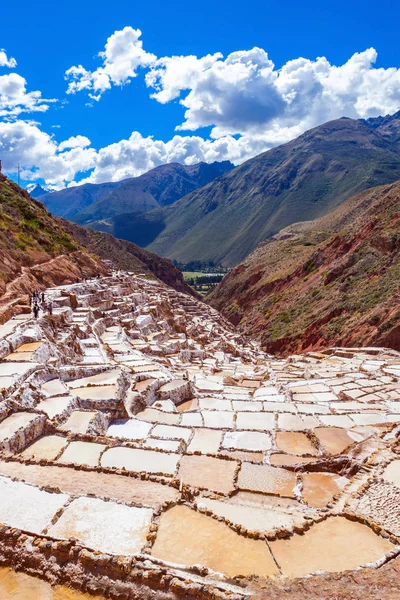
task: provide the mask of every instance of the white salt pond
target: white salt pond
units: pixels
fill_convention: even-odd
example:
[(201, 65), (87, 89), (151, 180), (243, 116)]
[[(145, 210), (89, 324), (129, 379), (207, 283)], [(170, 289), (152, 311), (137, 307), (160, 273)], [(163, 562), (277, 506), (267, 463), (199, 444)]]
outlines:
[(39, 415), (32, 413), (21, 412), (17, 413), (14, 413), (5, 419), (0, 423), (0, 441), (7, 439), (15, 433), (20, 427), (24, 427), (36, 419)]
[(170, 454), (149, 450), (128, 448), (124, 447), (114, 447), (105, 451), (101, 459), (101, 466), (106, 467), (124, 468), (127, 470), (138, 472), (159, 473), (169, 475), (174, 474), (181, 455), (169, 453)]
[(116, 385), (92, 385), (94, 386), (85, 387), (73, 388), (73, 393), (80, 398), (84, 399), (93, 400), (101, 400), (114, 399), (116, 395)]
[(131, 507), (111, 502), (106, 502), (96, 498), (81, 497), (73, 501), (67, 508), (56, 523), (49, 530), (49, 535), (57, 538), (68, 539), (73, 536), (92, 549), (108, 553), (123, 555), (132, 555), (140, 552), (145, 544), (152, 517), (152, 509)]
[(54, 460), (65, 446), (68, 444), (67, 439), (56, 435), (50, 435), (48, 436), (44, 436), (36, 440), (28, 446), (25, 449), (21, 454), (24, 458), (35, 458), (39, 460), (41, 459)]
[(76, 388), (84, 388), (88, 386), (107, 385), (115, 385), (121, 373), (120, 369), (115, 369), (103, 372), (95, 375), (73, 380), (67, 382), (68, 387), (73, 389)]
[(55, 396), (53, 397), (47, 398), (39, 403), (36, 407), (37, 410), (45, 412), (50, 419), (52, 419), (58, 415), (61, 415), (69, 406), (73, 401), (73, 396)]
[(73, 463), (83, 465), (85, 464), (89, 466), (98, 466), (100, 456), (106, 447), (107, 446), (100, 444), (91, 442), (71, 441), (58, 460), (61, 463)]
[(109, 426), (107, 430), (107, 436), (127, 439), (132, 440), (142, 440), (146, 438), (153, 426), (153, 425), (138, 419), (132, 418), (127, 420), (122, 420), (116, 421)]
[(383, 478), (387, 481), (394, 484), (400, 488), (400, 460), (394, 460), (388, 464), (383, 473)]
[(90, 422), (96, 415), (96, 412), (88, 411), (73, 411), (66, 421), (66, 422), (59, 426), (59, 429), (65, 431), (70, 431), (74, 433), (86, 433)]
[(43, 530), (50, 522), (56, 512), (66, 503), (69, 498), (66, 494), (49, 493), (41, 490), (35, 487), (0, 476), (0, 522), (7, 525), (33, 533), (40, 534)]

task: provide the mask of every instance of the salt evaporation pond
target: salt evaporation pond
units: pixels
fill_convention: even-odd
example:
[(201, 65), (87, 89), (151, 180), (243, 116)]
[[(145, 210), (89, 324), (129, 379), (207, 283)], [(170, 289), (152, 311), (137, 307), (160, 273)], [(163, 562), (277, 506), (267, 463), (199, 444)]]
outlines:
[(169, 510), (161, 516), (157, 538), (152, 550), (152, 555), (158, 558), (179, 564), (190, 566), (196, 564), (200, 564), (230, 576), (255, 574), (261, 576), (279, 575), (279, 572), (267, 546), (263, 541), (249, 539), (239, 535), (224, 524), (182, 505), (178, 505)]
[(319, 571), (338, 572), (356, 568), (365, 564), (377, 561), (383, 557), (395, 547), (390, 542), (374, 533), (369, 527), (342, 517), (332, 517), (314, 525), (303, 535), (295, 535), (289, 539), (279, 540), (270, 543), (270, 547), (285, 576), (298, 577)]
[(94, 596), (74, 590), (64, 586), (57, 586), (53, 587), (47, 582), (20, 572), (15, 572), (7, 567), (0, 567), (0, 596), (1, 600), (104, 600), (103, 596)]

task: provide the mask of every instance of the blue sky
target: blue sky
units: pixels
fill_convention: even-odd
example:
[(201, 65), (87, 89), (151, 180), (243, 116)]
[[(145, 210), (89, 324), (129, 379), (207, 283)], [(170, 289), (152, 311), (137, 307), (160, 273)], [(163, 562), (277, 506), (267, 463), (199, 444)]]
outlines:
[[(194, 162), (201, 160), (229, 159), (238, 164), (251, 156), (294, 137), (306, 129), (343, 114), (352, 117), (367, 117), (400, 109), (400, 46), (397, 42), (400, 2), (382, 0), (379, 4), (357, 0), (313, 2), (223, 1), (181, 2), (106, 2), (88, 0), (57, 3), (20, 0), (17, 7), (11, 3), (2, 6), (2, 26), (0, 30), (0, 48), (4, 49), (9, 64), (0, 66), (0, 96), (3, 100), (3, 112), (0, 105), (0, 154), (7, 172), (11, 175), (18, 160), (24, 167), (24, 182), (37, 180), (58, 188), (79, 181), (100, 181), (134, 175), (166, 161)], [(40, 92), (41, 98), (55, 101), (47, 102), (22, 95), (16, 111), (15, 94), (22, 91), (22, 78), (26, 81), (23, 93)], [(95, 88), (93, 82), (107, 61), (107, 87)], [(66, 71), (81, 64), (86, 73), (65, 80)], [(99, 57), (110, 37), (114, 58)], [(335, 71), (356, 55), (372, 48), (341, 71)], [(138, 64), (134, 54), (143, 42)], [(132, 48), (124, 55), (125, 45), (130, 43)], [(299, 64), (299, 58), (309, 59), (307, 64)], [(221, 53), (208, 61), (202, 58)], [(298, 61), (289, 68), (288, 61)], [(11, 73), (19, 78), (9, 79)]]

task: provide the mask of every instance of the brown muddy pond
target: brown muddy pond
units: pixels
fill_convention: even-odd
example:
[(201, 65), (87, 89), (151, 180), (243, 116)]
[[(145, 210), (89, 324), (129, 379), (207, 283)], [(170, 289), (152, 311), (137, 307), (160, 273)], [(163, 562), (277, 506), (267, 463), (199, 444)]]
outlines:
[(57, 586), (53, 587), (47, 582), (20, 572), (17, 573), (6, 567), (0, 567), (0, 596), (1, 600), (105, 600), (100, 596), (94, 596), (71, 589), (65, 586)]
[(231, 492), (234, 488), (233, 480), (238, 463), (235, 461), (220, 459), (208, 456), (186, 455), (181, 458), (178, 474), (178, 478), (182, 479), (183, 483), (196, 487), (204, 488), (224, 494)]
[(176, 407), (179, 412), (183, 412), (195, 410), (199, 408), (198, 398), (195, 398), (191, 400), (188, 400), (180, 404)]
[(303, 475), (303, 488), (302, 492), (303, 498), (308, 505), (315, 508), (321, 508), (331, 501), (334, 496), (340, 493), (344, 486), (348, 483), (348, 479), (334, 474), (326, 473), (308, 473)]
[(264, 542), (259, 540), (252, 540), (239, 535), (226, 525), (211, 518), (192, 510), (185, 506), (178, 505), (164, 513), (161, 517), (157, 538), (152, 550), (152, 555), (163, 560), (188, 566), (199, 564), (230, 576), (255, 574), (266, 577), (279, 574), (278, 570), (268, 548)]
[(349, 435), (349, 433), (346, 429), (334, 427), (318, 427), (314, 429), (314, 433), (327, 452), (331, 454), (339, 454), (352, 444), (362, 439), (362, 436), (355, 434)]
[(287, 431), (280, 431), (276, 433), (276, 443), (278, 449), (289, 454), (300, 455), (316, 455), (317, 451), (312, 444), (308, 437), (304, 433)]
[(314, 525), (303, 535), (296, 535), (288, 539), (270, 542), (271, 550), (282, 570), (284, 576), (299, 577), (318, 571), (338, 572), (359, 567), (365, 564), (377, 561), (394, 548), (391, 543), (375, 534), (369, 527), (342, 517), (332, 517)]

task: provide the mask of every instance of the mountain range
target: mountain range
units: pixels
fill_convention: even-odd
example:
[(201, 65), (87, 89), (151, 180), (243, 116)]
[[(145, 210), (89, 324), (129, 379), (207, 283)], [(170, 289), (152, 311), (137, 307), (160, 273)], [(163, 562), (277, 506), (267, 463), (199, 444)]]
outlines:
[(189, 193), (205, 185), (233, 168), (232, 164), (228, 161), (209, 164), (202, 162), (195, 165), (183, 165), (176, 163), (171, 163), (159, 166), (138, 177), (126, 179), (122, 181), (97, 184), (83, 184), (40, 196), (41, 200), (52, 214), (63, 217), (83, 225), (89, 225), (95, 229), (112, 230), (108, 224), (109, 220), (118, 215), (128, 213), (138, 213), (169, 205)]
[(261, 244), (245, 260), (226, 275), (211, 297), (210, 303), (245, 332), (258, 337), (263, 347), (270, 352), (288, 354), (332, 346), (384, 346), (400, 350), (400, 181), (393, 184), (370, 189), (348, 200), (331, 213), (320, 219), (291, 225)]
[(343, 118), (329, 122), (308, 131), (295, 140), (265, 152), (235, 168), (228, 162), (209, 165), (203, 163), (190, 167), (174, 163), (158, 167), (139, 177), (116, 183), (78, 186), (40, 197), (52, 213), (135, 243), (156, 253), (184, 263), (195, 260), (210, 261), (229, 267), (235, 266), (254, 250), (258, 243), (272, 236), (285, 227), (300, 220), (318, 218), (330, 212), (351, 196), (371, 187), (400, 180), (400, 111), (394, 115), (365, 120)]
[(321, 217), (334, 209), (351, 196), (373, 186), (393, 182), (400, 179), (400, 112), (392, 116), (365, 121), (342, 118), (312, 129), (291, 142), (268, 151), (248, 161), (204, 187), (193, 192), (172, 205), (148, 212), (137, 219), (125, 215), (114, 220), (113, 234), (135, 241), (157, 253), (184, 263), (195, 259), (210, 260), (231, 267), (239, 263), (261, 242), (292, 223)]

